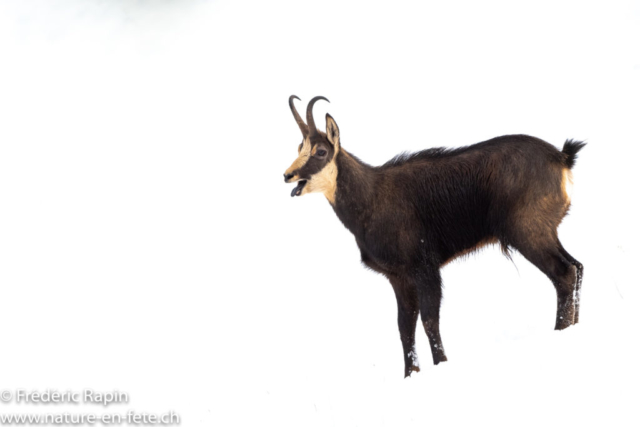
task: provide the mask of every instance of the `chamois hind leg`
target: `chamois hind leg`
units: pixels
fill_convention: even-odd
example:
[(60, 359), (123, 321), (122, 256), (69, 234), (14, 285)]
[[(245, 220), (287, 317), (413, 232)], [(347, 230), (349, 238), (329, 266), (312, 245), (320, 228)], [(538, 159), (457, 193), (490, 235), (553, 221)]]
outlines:
[(422, 267), (422, 269), (415, 279), (420, 308), (421, 319), (431, 347), (433, 360), (435, 365), (447, 360), (443, 346), (439, 330), (440, 308), (442, 296), (441, 277), (438, 267)]
[(558, 330), (564, 329), (574, 324), (576, 310), (574, 300), (574, 295), (576, 291), (576, 269), (572, 263), (560, 252), (558, 239), (550, 239), (542, 241), (538, 238), (535, 242), (523, 243), (512, 245), (527, 259), (544, 273), (552, 282), (556, 290), (557, 296), (557, 311), (555, 329)]
[(579, 313), (580, 305), (581, 289), (583, 277), (583, 265), (569, 254), (558, 241), (558, 246), (561, 253), (576, 269), (576, 283), (574, 299), (575, 301), (575, 305), (574, 324), (577, 324), (579, 321)]
[(411, 375), (411, 373), (420, 371), (418, 359), (415, 347), (415, 332), (419, 309), (417, 291), (413, 283), (398, 277), (391, 277), (390, 281), (392, 285), (397, 299), (398, 315), (398, 325), (403, 348), (405, 368), (405, 378)]

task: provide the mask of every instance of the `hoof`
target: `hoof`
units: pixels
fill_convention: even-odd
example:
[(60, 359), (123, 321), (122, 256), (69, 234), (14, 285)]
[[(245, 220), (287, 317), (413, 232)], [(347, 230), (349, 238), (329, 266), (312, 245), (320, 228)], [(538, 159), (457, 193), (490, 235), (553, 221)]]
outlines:
[(409, 377), (411, 376), (413, 372), (420, 372), (420, 370), (419, 366), (411, 366), (411, 367), (408, 372), (405, 369), (405, 378)]
[(447, 361), (447, 357), (445, 355), (441, 355), (436, 361), (434, 358), (434, 365), (437, 365), (442, 362), (446, 362)]
[(556, 322), (555, 329), (556, 330), (563, 330), (575, 324), (576, 323), (574, 319), (570, 319), (558, 318)]

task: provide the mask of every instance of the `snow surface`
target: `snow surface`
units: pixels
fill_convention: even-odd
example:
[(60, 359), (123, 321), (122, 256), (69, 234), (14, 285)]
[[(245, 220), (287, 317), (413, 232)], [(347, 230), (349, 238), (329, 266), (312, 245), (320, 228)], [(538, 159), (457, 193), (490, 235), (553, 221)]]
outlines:
[[(499, 425), (638, 425), (640, 293), (637, 212), (637, 162), (640, 144), (640, 6), (638, 2), (381, 2), (79, 1), (13, 1), (0, 3), (0, 324), (4, 325), (0, 389), (126, 390), (132, 402), (118, 408), (0, 404), (1, 412), (177, 411), (184, 426), (239, 425), (310, 426)], [(332, 102), (316, 104), (316, 123), (330, 110), (340, 127), (343, 146), (367, 162), (379, 164), (401, 152), (439, 146), (459, 146), (510, 133), (528, 133), (560, 146), (567, 137), (589, 141), (574, 167), (573, 206), (559, 232), (565, 248), (585, 265), (580, 325), (554, 332), (556, 295), (548, 279), (516, 253), (512, 264), (493, 247), (443, 269), (444, 288), (441, 333), (449, 362), (433, 367), (426, 335), (418, 328), (416, 349), (422, 370), (405, 381), (393, 291), (384, 278), (362, 268), (353, 238), (339, 223), (328, 203), (319, 194), (292, 199), (281, 175), (295, 157), (300, 135), (286, 103), (292, 93), (306, 100), (322, 94)]]

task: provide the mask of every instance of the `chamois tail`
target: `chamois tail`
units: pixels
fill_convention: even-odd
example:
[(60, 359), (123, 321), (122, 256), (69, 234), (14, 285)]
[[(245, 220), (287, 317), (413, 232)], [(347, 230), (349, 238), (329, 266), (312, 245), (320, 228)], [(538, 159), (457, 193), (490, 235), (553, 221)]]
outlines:
[(574, 165), (577, 159), (577, 154), (580, 150), (586, 146), (586, 143), (582, 141), (576, 141), (569, 139), (565, 141), (562, 151), (566, 156), (565, 163), (570, 170)]

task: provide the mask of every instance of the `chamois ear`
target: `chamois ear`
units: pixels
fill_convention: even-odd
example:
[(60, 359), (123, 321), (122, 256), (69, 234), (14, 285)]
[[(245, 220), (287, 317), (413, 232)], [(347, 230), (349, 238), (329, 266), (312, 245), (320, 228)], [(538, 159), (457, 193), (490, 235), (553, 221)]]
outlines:
[(326, 133), (330, 143), (333, 145), (336, 153), (339, 151), (340, 143), (340, 133), (337, 124), (331, 115), (327, 113), (326, 116)]

